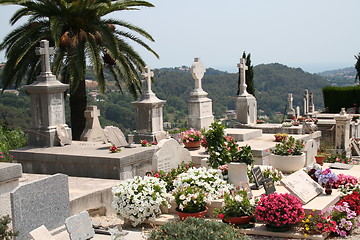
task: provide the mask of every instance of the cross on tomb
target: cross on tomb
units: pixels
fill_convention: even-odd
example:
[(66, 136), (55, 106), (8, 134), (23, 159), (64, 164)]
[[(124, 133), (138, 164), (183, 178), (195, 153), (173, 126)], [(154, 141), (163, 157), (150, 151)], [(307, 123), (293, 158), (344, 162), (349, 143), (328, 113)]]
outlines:
[(200, 59), (201, 58), (194, 58), (194, 62), (191, 67), (191, 72), (193, 77), (195, 81), (195, 89), (202, 89), (201, 82), (203, 77), (206, 70), (203, 65)]
[(85, 114), (85, 118), (95, 118), (100, 116), (100, 110), (96, 108), (98, 107), (94, 106), (88, 106), (84, 113)]
[(151, 78), (154, 77), (154, 72), (152, 71), (151, 70), (148, 66), (145, 66), (145, 72), (141, 74), (145, 79), (146, 80), (147, 88), (147, 92), (151, 92), (152, 91), (151, 88)]
[(41, 40), (40, 43), (40, 47), (37, 47), (35, 51), (36, 53), (36, 55), (40, 55), (41, 59), (41, 69), (43, 73), (50, 73), (51, 75), (50, 64), (50, 55), (53, 55), (54, 53), (54, 49), (53, 47), (49, 47), (49, 41), (47, 40)]
[(247, 91), (246, 90), (247, 86), (245, 82), (246, 80), (246, 75), (245, 71), (248, 70), (248, 65), (247, 67), (245, 58), (241, 58), (240, 61), (241, 62), (237, 65), (240, 70), (240, 90), (239, 95), (248, 95)]

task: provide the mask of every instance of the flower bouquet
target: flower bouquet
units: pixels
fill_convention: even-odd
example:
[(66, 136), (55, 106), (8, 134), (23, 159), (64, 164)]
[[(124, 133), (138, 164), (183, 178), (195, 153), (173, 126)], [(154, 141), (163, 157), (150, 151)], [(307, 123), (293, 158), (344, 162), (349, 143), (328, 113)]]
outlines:
[(109, 150), (111, 153), (115, 153), (120, 151), (122, 150), (114, 145), (113, 145), (111, 146), (110, 146)]
[(291, 226), (299, 222), (303, 219), (304, 215), (304, 210), (301, 203), (299, 199), (287, 193), (283, 194), (274, 192), (276, 193), (268, 195), (264, 195), (263, 194), (256, 207), (255, 213), (256, 219), (265, 223), (269, 231), (284, 231), (289, 230)]
[(331, 169), (321, 170), (322, 169), (318, 170), (314, 174), (318, 180), (318, 182), (321, 186), (325, 187), (325, 190), (326, 194), (330, 194), (333, 185), (337, 180), (338, 179), (336, 174), (332, 172), (331, 173)]
[(142, 147), (145, 147), (153, 145), (146, 140), (140, 140), (140, 143)]
[(287, 139), (289, 136), (287, 133), (277, 133), (273, 136), (275, 137), (275, 141), (278, 142), (282, 142), (282, 141)]
[(136, 226), (146, 220), (154, 220), (160, 213), (161, 215), (160, 205), (170, 206), (166, 199), (166, 183), (158, 178), (145, 176), (144, 178), (137, 176), (121, 183), (117, 186), (113, 187), (112, 191), (114, 196), (113, 202), (112, 204), (118, 217), (129, 222), (134, 226)]
[(307, 216), (306, 214), (304, 218), (301, 222), (300, 227), (306, 238), (309, 234), (328, 234), (332, 232), (336, 232), (336, 229), (337, 225), (336, 221), (332, 220), (331, 217), (324, 212), (322, 212), (318, 214), (316, 213), (316, 209), (311, 210)]
[(222, 219), (226, 222), (233, 223), (246, 224), (253, 220), (253, 216), (255, 211), (255, 206), (256, 206), (254, 201), (247, 198), (247, 194), (246, 190), (242, 190), (236, 189), (238, 190), (232, 191), (224, 194), (224, 201), (225, 205), (220, 209), (217, 210), (218, 217)]

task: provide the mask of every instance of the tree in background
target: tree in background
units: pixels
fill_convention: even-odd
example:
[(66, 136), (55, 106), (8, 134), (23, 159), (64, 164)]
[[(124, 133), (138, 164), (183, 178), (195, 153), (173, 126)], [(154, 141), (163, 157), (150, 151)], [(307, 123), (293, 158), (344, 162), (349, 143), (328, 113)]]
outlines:
[(358, 79), (360, 83), (360, 53), (356, 56), (355, 54), (355, 58), (357, 59), (356, 65), (355, 63), (355, 68), (357, 72), (355, 79), (355, 83)]
[[(251, 55), (250, 53), (246, 55), (246, 53), (244, 50), (242, 57), (242, 58), (246, 59), (246, 65), (248, 68), (248, 70), (246, 70), (246, 80), (245, 82), (247, 86), (247, 89), (246, 89), (248, 93), (253, 95), (254, 97), (255, 95), (254, 78), (253, 66), (251, 64)], [(237, 95), (239, 95), (240, 89), (240, 73), (239, 71), (238, 84), (238, 90)]]
[(129, 45), (128, 41), (137, 43), (158, 57), (154, 51), (137, 36), (138, 35), (154, 42), (150, 34), (138, 27), (124, 21), (103, 17), (111, 13), (126, 10), (138, 10), (138, 7), (154, 7), (148, 1), (92, 0), (25, 0), (21, 1), (15, 0), (0, 0), (0, 5), (17, 5), (22, 7), (12, 16), (10, 21), (12, 25), (25, 17), (27, 21), (7, 35), (0, 45), (0, 50), (6, 50), (7, 61), (3, 70), (2, 79), (4, 89), (12, 85), (18, 87), (23, 84), (29, 84), (35, 81), (41, 70), (40, 58), (35, 54), (35, 49), (40, 40), (47, 39), (56, 49), (51, 70), (61, 82), (70, 84), (71, 126), (74, 140), (78, 140), (85, 126), (84, 112), (87, 104), (85, 81), (86, 63), (90, 63), (99, 85), (100, 92), (104, 92), (106, 88), (106, 82), (103, 69), (108, 68), (115, 79), (120, 91), (125, 87), (136, 97), (141, 90), (141, 81), (138, 73), (143, 71), (145, 63), (136, 51)]

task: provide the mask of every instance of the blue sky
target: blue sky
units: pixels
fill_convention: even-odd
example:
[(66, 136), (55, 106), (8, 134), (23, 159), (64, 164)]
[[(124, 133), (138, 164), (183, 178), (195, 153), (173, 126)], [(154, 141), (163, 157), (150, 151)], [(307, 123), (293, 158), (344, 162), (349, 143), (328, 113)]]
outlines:
[[(155, 38), (156, 42), (149, 45), (160, 55), (160, 59), (136, 47), (151, 68), (170, 67), (185, 65), (190, 66), (194, 57), (200, 57), (205, 66), (236, 73), (238, 63), (243, 51), (252, 54), (252, 61), (254, 65), (265, 63), (272, 63), (276, 62), (293, 67), (298, 67), (310, 72), (316, 72), (352, 66), (356, 63), (354, 55), (360, 52), (360, 13), (360, 0), (246, 0), (227, 0), (223, 1), (205, 0), (153, 0), (154, 8), (144, 8), (139, 11), (133, 11), (117, 13), (110, 16), (128, 21), (145, 29)], [(1, 41), (11, 29), (8, 23), (11, 16), (15, 11), (14, 7), (0, 6), (1, 26), (0, 37)], [(4, 54), (0, 52), (0, 61), (5, 61)]]

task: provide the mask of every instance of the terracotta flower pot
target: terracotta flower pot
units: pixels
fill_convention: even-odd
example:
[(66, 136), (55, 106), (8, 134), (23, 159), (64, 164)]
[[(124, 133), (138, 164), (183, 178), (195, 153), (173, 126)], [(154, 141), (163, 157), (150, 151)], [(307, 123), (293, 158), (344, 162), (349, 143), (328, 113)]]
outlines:
[(200, 148), (201, 141), (190, 141), (188, 142), (183, 142), (183, 143), (186, 149), (187, 148), (189, 150), (196, 150)]
[(224, 222), (236, 225), (241, 225), (248, 224), (252, 221), (254, 220), (254, 216), (253, 215), (251, 216), (234, 217), (227, 218), (229, 219), (225, 218), (223, 220)]
[(315, 156), (316, 163), (317, 163), (322, 166), (323, 166), (325, 158), (327, 157), (323, 156)]
[(188, 217), (203, 218), (204, 218), (207, 211), (208, 211), (208, 207), (205, 207), (207, 208), (203, 211), (195, 213), (185, 213), (178, 210), (180, 209), (176, 208), (176, 211), (180, 219), (183, 220), (187, 219)]

